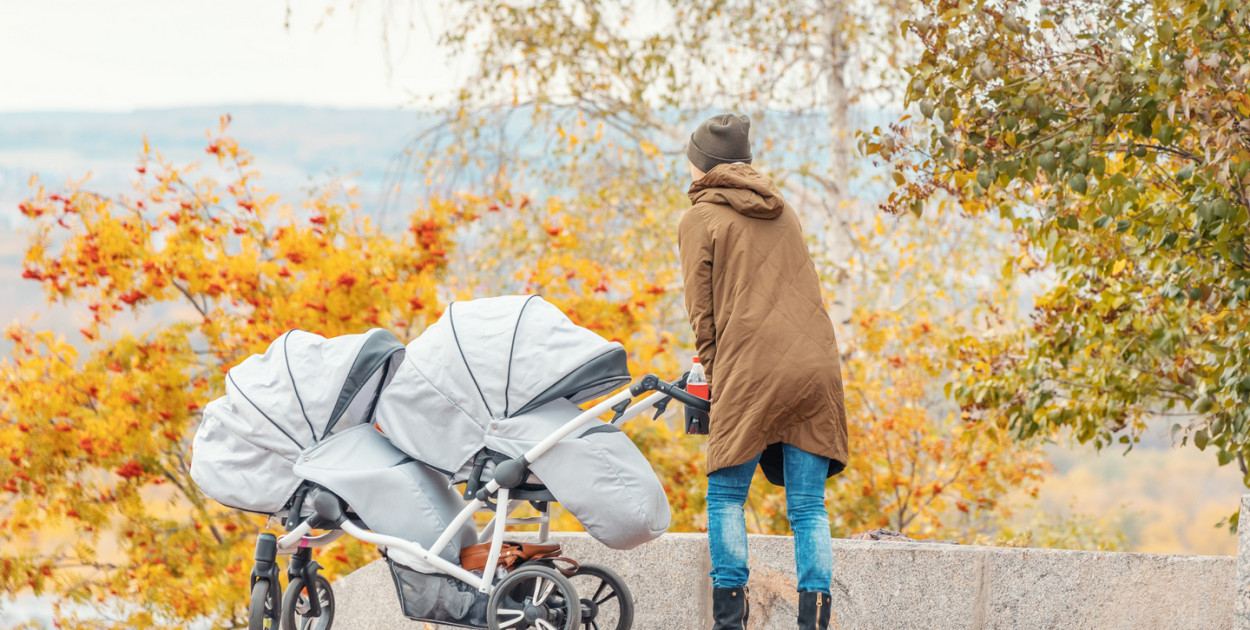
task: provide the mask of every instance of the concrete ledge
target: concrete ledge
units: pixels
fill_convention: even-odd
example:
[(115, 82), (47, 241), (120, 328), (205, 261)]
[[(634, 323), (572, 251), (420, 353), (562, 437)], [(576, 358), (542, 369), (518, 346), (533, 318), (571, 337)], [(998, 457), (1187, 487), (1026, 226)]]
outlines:
[(1250, 495), (1242, 495), (1239, 513), (1237, 575), (1234, 587), (1235, 607), (1235, 619), (1234, 626), (1235, 630), (1250, 630)]
[[(833, 629), (1023, 629), (1027, 628), (1150, 629), (1212, 629), (1233, 627), (1237, 558), (1001, 548), (952, 545), (834, 540)], [(629, 552), (610, 551), (584, 534), (557, 534), (567, 554), (580, 561), (607, 565), (622, 575), (635, 595), (637, 630), (700, 630), (709, 628), (710, 583), (706, 535), (670, 534)], [(797, 601), (792, 538), (773, 536), (751, 536), (751, 629), (794, 629)], [(336, 582), (336, 630), (420, 629), (426, 626), (403, 619), (386, 562), (380, 560)]]

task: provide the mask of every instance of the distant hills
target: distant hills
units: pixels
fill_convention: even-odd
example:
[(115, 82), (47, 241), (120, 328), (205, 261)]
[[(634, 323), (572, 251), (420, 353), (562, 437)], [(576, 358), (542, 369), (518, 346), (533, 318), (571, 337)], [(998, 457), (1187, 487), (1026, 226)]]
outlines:
[(92, 188), (109, 193), (128, 190), (144, 135), (154, 148), (176, 163), (206, 161), (207, 134), (217, 132), (220, 115), (231, 114), (230, 134), (254, 155), (267, 187), (286, 198), (329, 176), (349, 176), (360, 186), (364, 204), (379, 195), (386, 175), (410, 140), (437, 120), (432, 114), (395, 110), (350, 110), (270, 105), (248, 105), (139, 111), (130, 113), (75, 113), (65, 112), (0, 113), (0, 226), (15, 227), (16, 204), (30, 193), (27, 184), (31, 174), (38, 174), (48, 186), (92, 173)]

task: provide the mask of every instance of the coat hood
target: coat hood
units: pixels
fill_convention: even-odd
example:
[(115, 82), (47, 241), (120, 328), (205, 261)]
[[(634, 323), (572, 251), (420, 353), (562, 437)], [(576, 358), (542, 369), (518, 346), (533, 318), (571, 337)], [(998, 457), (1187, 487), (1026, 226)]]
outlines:
[(692, 184), (688, 193), (692, 203), (697, 204), (703, 202), (729, 206), (742, 215), (759, 219), (774, 219), (781, 215), (785, 204), (777, 187), (771, 180), (747, 164), (736, 163), (718, 165), (700, 179)]

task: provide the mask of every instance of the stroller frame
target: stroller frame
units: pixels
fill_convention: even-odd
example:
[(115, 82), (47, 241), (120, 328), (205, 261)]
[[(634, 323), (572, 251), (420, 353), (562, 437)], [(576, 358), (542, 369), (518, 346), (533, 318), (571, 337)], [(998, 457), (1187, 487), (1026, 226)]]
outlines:
[[(344, 534), (380, 547), (398, 550), (425, 563), (434, 569), (461, 581), (489, 596), (499, 580), (494, 578), (508, 525), (539, 525), (538, 540), (544, 543), (549, 537), (550, 512), (546, 503), (523, 498), (514, 500), (512, 490), (523, 484), (529, 473), (528, 466), (562, 440), (571, 435), (588, 422), (612, 410), (616, 416), (606, 424), (619, 427), (652, 408), (657, 409), (656, 419), (673, 398), (695, 410), (707, 413), (711, 403), (684, 391), (685, 376), (669, 384), (650, 373), (626, 388), (573, 418), (520, 456), (501, 462), (496, 466), (493, 478), (481, 487), (429, 548), (413, 541), (368, 530), (362, 522), (346, 513), (344, 502), (325, 488), (315, 487), (307, 494), (313, 509), (312, 515), (300, 520), (301, 509), (297, 506), (288, 514), (288, 523), (299, 522), (293, 529), (276, 540), (275, 555), (297, 555), (305, 584), (311, 585), (320, 567), (307, 559), (311, 549), (332, 543)], [(490, 539), (490, 549), (481, 576), (441, 557), (440, 553), (476, 513), (493, 513), (494, 517), (477, 536), (480, 543)], [(510, 518), (511, 513), (526, 501), (539, 504), (539, 517)], [(309, 596), (310, 616), (315, 617), (322, 613), (315, 597)], [(648, 392), (655, 392), (635, 404), (632, 399)], [(326, 533), (311, 537), (312, 529), (329, 529)], [(262, 563), (258, 547), (258, 567)]]

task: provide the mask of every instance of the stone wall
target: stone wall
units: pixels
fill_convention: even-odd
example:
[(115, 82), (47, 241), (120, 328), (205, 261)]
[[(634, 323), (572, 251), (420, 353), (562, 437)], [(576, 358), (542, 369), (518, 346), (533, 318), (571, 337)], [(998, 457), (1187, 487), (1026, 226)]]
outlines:
[(1250, 630), (1250, 495), (1244, 495), (1241, 500), (1238, 537), (1237, 576), (1234, 588), (1235, 605), (1234, 609), (1235, 619), (1234, 630)]
[[(833, 540), (835, 569), (832, 589), (835, 618), (830, 628), (855, 629), (1112, 629), (1208, 629), (1233, 627), (1235, 598), (1239, 621), (1250, 613), (1236, 593), (1238, 558), (1001, 548), (938, 544)], [(709, 628), (710, 585), (706, 536), (672, 533), (628, 553), (607, 549), (581, 533), (557, 535), (570, 557), (609, 566), (624, 577), (636, 597), (636, 630), (701, 630)], [(789, 537), (751, 536), (751, 629), (792, 629), (797, 608), (792, 541)], [(336, 630), (420, 629), (426, 626), (403, 619), (388, 568), (380, 560), (336, 582)]]

